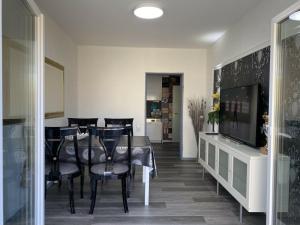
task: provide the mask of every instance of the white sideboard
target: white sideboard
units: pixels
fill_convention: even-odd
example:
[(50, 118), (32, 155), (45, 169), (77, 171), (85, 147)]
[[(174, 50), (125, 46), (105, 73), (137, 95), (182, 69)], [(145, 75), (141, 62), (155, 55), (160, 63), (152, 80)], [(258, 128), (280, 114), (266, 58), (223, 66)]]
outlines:
[(243, 206), (248, 212), (266, 212), (267, 192), (267, 156), (260, 153), (258, 149), (250, 147), (246, 145), (237, 143), (220, 135), (209, 135), (200, 132), (199, 137), (199, 151), (198, 158), (199, 162), (217, 181), (219, 183), (241, 204), (241, 214)]

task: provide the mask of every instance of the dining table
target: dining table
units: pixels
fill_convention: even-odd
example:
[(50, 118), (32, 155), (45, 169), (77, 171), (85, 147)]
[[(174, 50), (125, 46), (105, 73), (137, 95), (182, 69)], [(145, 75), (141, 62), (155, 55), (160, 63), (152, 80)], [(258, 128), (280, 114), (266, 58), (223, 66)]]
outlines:
[[(150, 181), (150, 177), (154, 178), (157, 174), (157, 167), (156, 167), (154, 150), (148, 136), (131, 136), (131, 165), (143, 166), (143, 177), (142, 181), (144, 184), (144, 202), (145, 206), (149, 206)], [(79, 135), (78, 138), (78, 152), (80, 160), (83, 164), (87, 165), (88, 163), (89, 139), (89, 135)], [(114, 159), (119, 160), (124, 160), (127, 155), (128, 147), (128, 137), (124, 135), (120, 139), (115, 151), (114, 155)], [(64, 145), (59, 157), (61, 161), (75, 161), (75, 156), (74, 147), (71, 141), (66, 140)], [(93, 161), (93, 158), (101, 159), (105, 162), (105, 154), (103, 151), (99, 151), (99, 148), (102, 148), (97, 137), (92, 136), (91, 143), (91, 156)]]

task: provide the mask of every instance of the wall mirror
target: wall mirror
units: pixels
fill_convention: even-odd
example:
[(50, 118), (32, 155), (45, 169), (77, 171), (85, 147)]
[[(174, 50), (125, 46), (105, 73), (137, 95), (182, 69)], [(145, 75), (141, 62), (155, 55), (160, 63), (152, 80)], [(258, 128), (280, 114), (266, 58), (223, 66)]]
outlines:
[(64, 117), (64, 66), (46, 57), (45, 60), (45, 117), (46, 119), (53, 118)]

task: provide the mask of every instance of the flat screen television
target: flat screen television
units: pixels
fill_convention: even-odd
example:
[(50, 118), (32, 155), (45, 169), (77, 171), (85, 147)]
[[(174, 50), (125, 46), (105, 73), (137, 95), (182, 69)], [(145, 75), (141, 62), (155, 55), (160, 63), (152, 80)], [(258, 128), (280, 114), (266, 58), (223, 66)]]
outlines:
[(226, 89), (221, 89), (220, 96), (219, 133), (225, 136), (232, 138), (249, 145), (254, 147), (258, 147), (260, 140), (261, 115), (260, 110), (259, 95), (260, 91), (260, 87), (257, 83), (256, 85), (243, 86)]

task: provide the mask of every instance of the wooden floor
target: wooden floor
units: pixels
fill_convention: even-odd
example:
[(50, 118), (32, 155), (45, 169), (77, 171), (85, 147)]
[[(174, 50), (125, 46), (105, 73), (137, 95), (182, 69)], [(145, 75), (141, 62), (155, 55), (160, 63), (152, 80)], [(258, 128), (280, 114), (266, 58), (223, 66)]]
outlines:
[[(79, 184), (75, 183), (76, 191), (75, 202), (76, 214), (72, 215), (69, 213), (68, 200), (67, 184), (63, 184), (60, 190), (57, 186), (51, 187), (48, 192), (46, 203), (46, 225), (119, 225), (124, 224), (129, 225), (193, 225), (197, 224), (202, 225), (208, 224), (221, 225), (235, 225), (239, 224), (239, 205), (225, 190), (221, 188), (219, 197), (216, 193), (216, 181), (206, 173), (205, 180), (202, 180), (202, 167), (193, 161), (180, 161), (179, 155), (178, 145), (170, 143), (166, 144), (155, 144), (154, 146), (158, 170), (158, 176), (150, 181), (150, 204), (147, 208), (143, 203), (144, 192), (141, 173), (141, 169), (138, 170), (129, 202), (129, 213), (125, 214), (122, 207), (121, 186), (120, 181), (110, 181), (105, 183), (102, 188), (100, 184), (99, 188), (95, 210), (93, 215), (88, 215), (89, 203), (90, 205), (88, 180), (86, 180), (84, 200), (79, 198)], [(262, 225), (265, 224), (265, 214), (251, 214), (244, 212), (244, 224)]]

